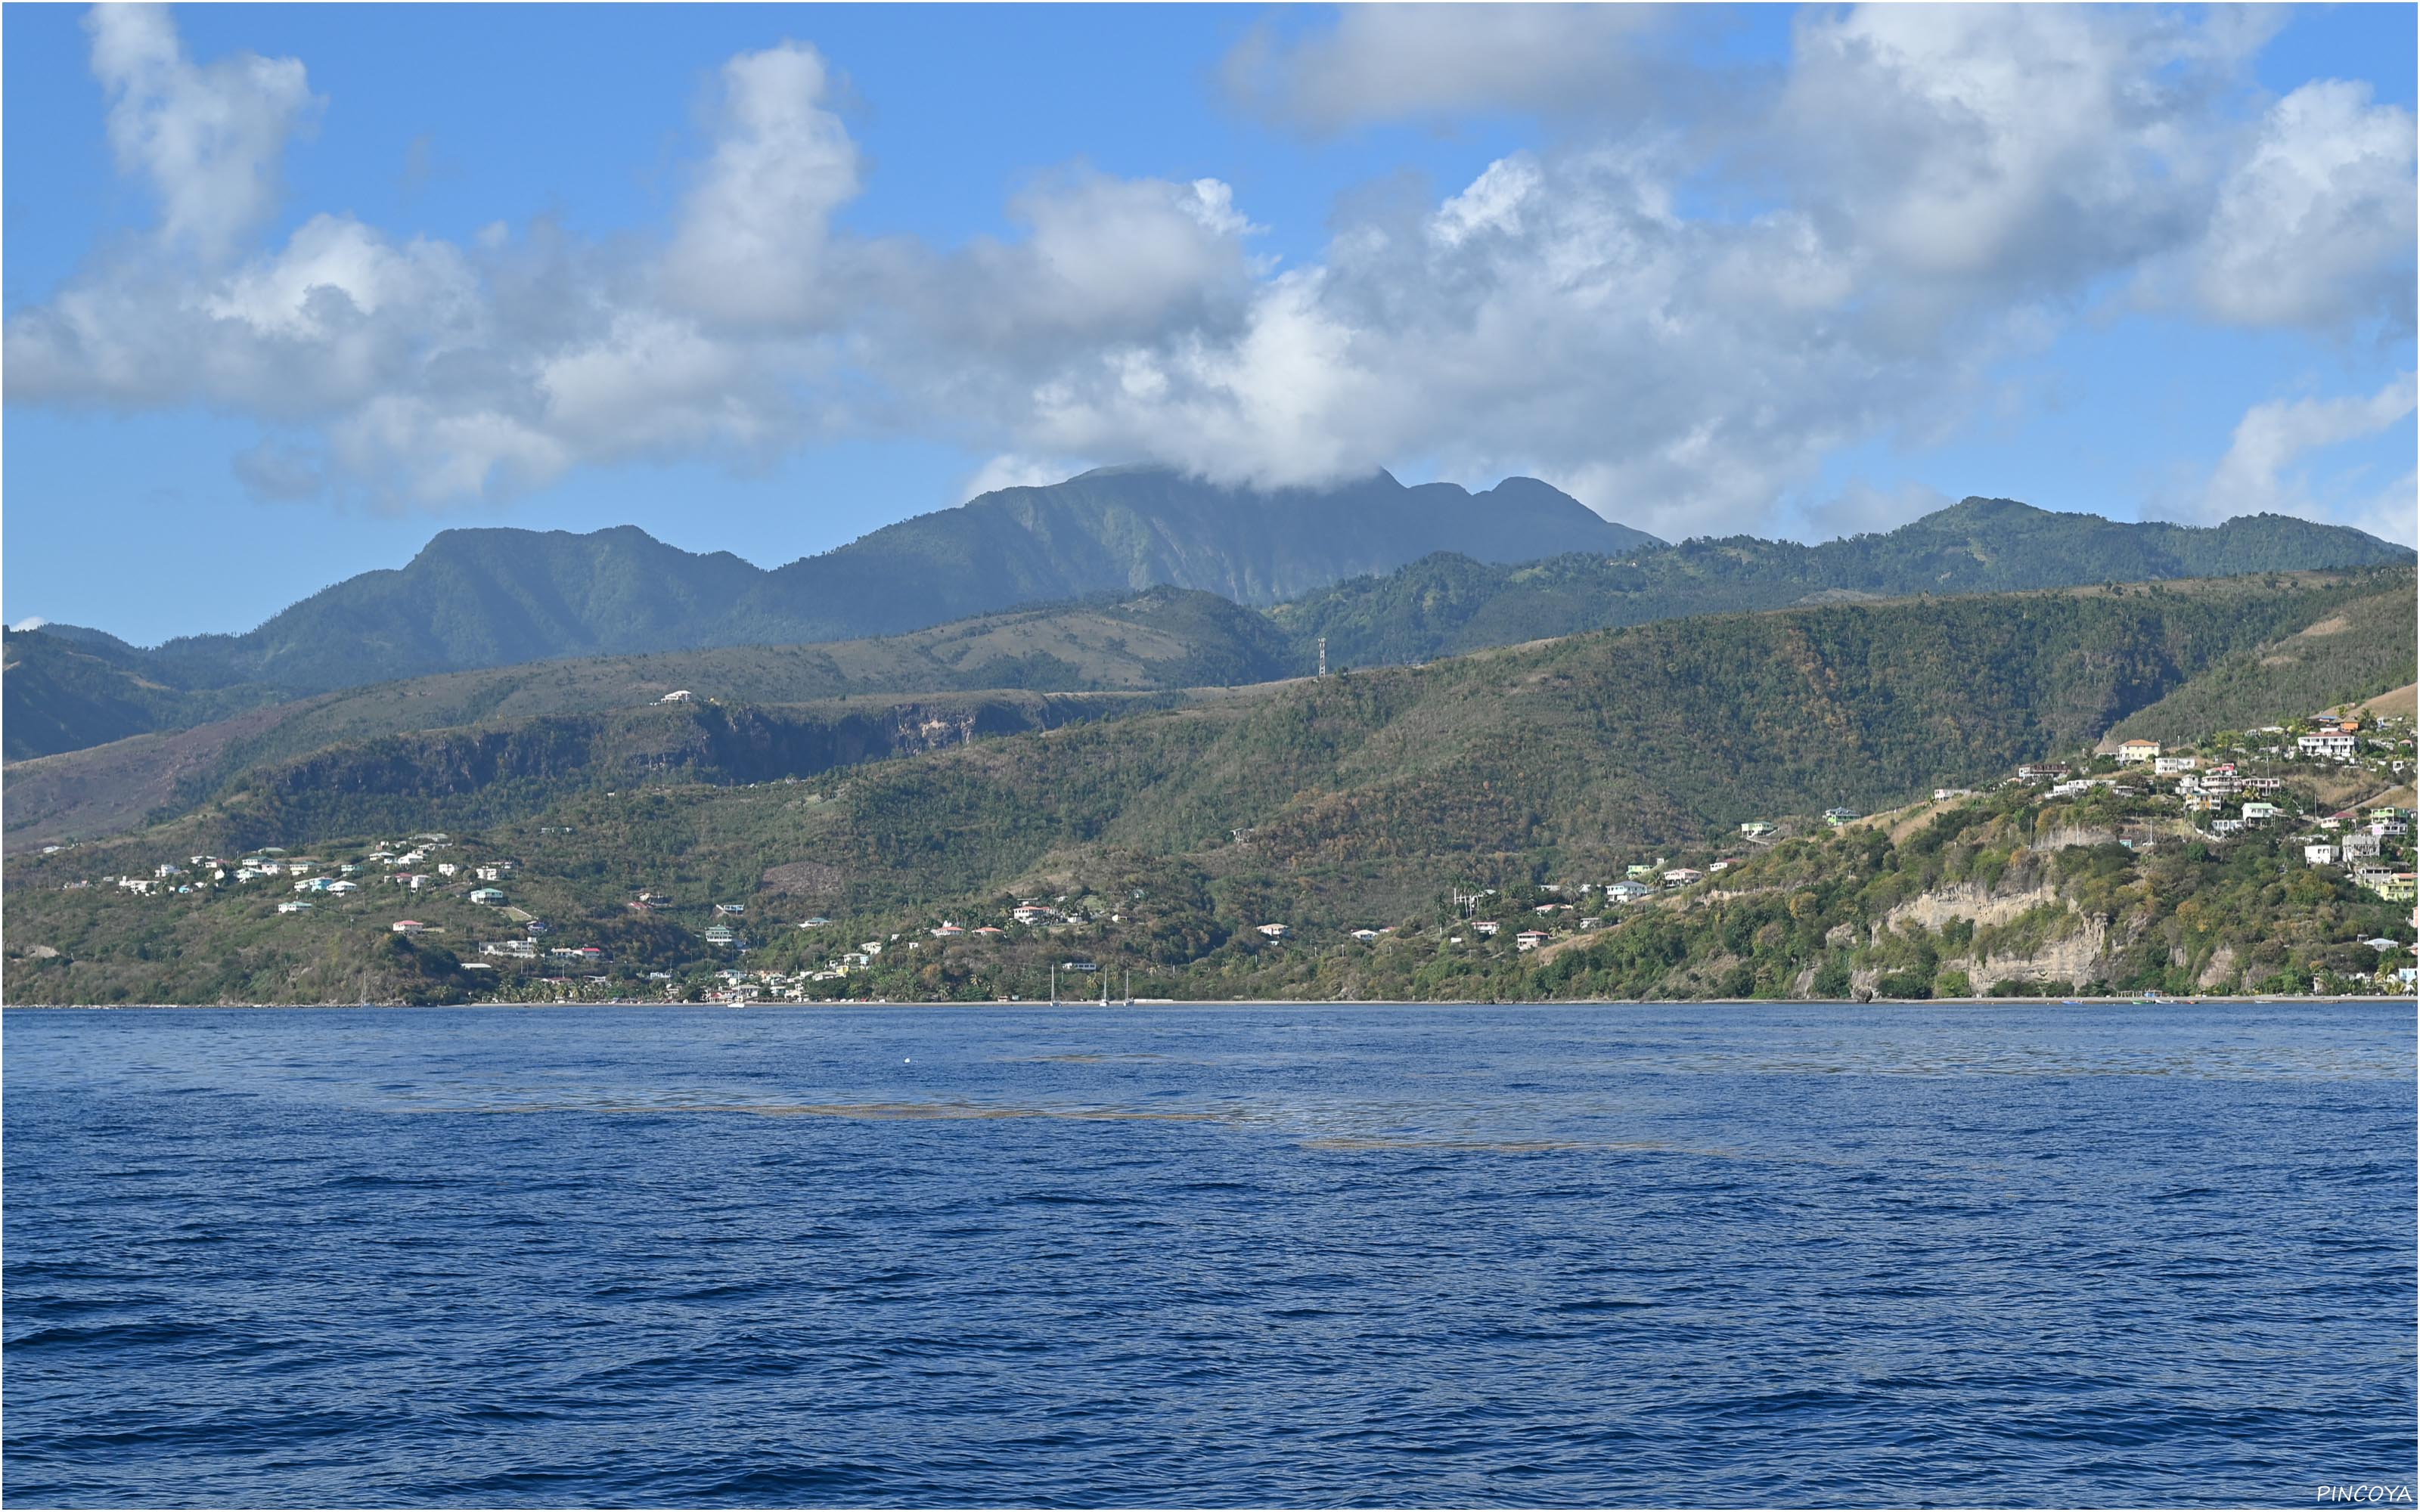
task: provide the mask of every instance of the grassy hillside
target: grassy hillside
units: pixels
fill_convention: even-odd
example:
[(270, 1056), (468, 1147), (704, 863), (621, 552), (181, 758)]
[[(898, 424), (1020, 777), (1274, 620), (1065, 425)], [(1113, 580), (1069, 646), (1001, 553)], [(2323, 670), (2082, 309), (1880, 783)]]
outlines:
[(9, 854), (46, 843), (99, 838), (134, 828), (191, 808), (195, 795), (217, 792), (241, 768), (230, 762), (229, 750), (256, 740), (265, 742), (300, 705), (288, 703), (266, 707), (193, 729), (134, 736), (90, 748), (11, 764), (6, 770), (6, 806), (0, 810)]
[(1404, 664), (1490, 646), (1687, 615), (1920, 594), (1967, 594), (2411, 563), (2412, 552), (2355, 531), (2273, 516), (2240, 518), (2213, 528), (2115, 523), (2093, 517), (2054, 514), (2009, 501), (1971, 499), (1887, 533), (1857, 536), (1812, 547), (1745, 537), (1698, 541), (1614, 560), (1601, 555), (1562, 557), (1508, 568), (1454, 557), (1432, 557), (1387, 576), (1346, 582), (1278, 609), (1275, 617), (1302, 643), (1326, 636), (1331, 665)]
[[(116, 916), (63, 879), (148, 872), (159, 860), (269, 843), (318, 849), (436, 827), (524, 864), (515, 903), (591, 932), (623, 924), (634, 888), (659, 889), (689, 910), (722, 901), (857, 919), (998, 906), (1011, 893), (1075, 888), (1135, 909), (1133, 949), (1158, 963), (1202, 961), (1264, 919), (1326, 932), (1428, 911), (1455, 884), (1520, 887), (1557, 877), (1617, 877), (1624, 865), (1724, 841), (1741, 822), (1843, 805), (1870, 811), (2003, 772), (2018, 761), (2087, 749), (2110, 725), (2240, 651), (2276, 640), (2376, 594), (2376, 580), (2347, 577), (1949, 599), (1670, 622), (1440, 662), (1205, 695), (1177, 706), (971, 741), (946, 728), (946, 748), (791, 783), (772, 779), (830, 761), (849, 732), (912, 744), (931, 717), (749, 709), (650, 709), (367, 742), (259, 771), (224, 802), (158, 829), (8, 865), (12, 934), (98, 959)], [(312, 932), (348, 916), (365, 929), (395, 902), (358, 900), (313, 916)], [(130, 900), (178, 920), (240, 899)], [(1109, 712), (1086, 699), (1024, 715), (1035, 726)], [(494, 928), (493, 915), (461, 905), (452, 928)], [(177, 924), (180, 951), (209, 936), (204, 922)], [(1233, 981), (1262, 980), (1231, 951)], [(90, 934), (53, 922), (90, 915)]]
[(256, 683), (193, 690), (164, 683), (152, 673), (145, 654), (107, 637), (12, 630), (5, 631), (5, 662), (0, 662), (0, 687), (5, 687), (5, 754), (9, 761), (83, 748), (158, 729), (182, 728), (222, 718), (247, 708), (281, 701), (287, 695), (278, 688)]
[(345, 742), (244, 770), (198, 815), (194, 834), (212, 848), (227, 849), (386, 829), (479, 826), (538, 813), (577, 794), (652, 783), (753, 784), (816, 776), (838, 768), (924, 752), (979, 738), (1001, 736), (1117, 716), (1150, 695), (1032, 693), (1013, 691), (901, 700), (876, 697), (786, 705), (674, 704), (522, 719)]
[[(1317, 931), (1280, 949), (1247, 945), (1173, 979), (1207, 996), (1478, 1000), (1832, 998), (2307, 992), (2316, 979), (2336, 992), (2376, 992), (2380, 965), (2412, 964), (2412, 911), (2356, 887), (2340, 868), (2305, 866), (2290, 825), (2275, 825), (2221, 843), (2181, 823), (2172, 797), (2110, 791), (2057, 799), (2037, 786), (1915, 808), (1889, 824), (1812, 833), (1749, 855), (1701, 884), (1617, 907), (1578, 889), (1513, 885), (1486, 899), (1489, 916), (1506, 921), (1495, 936), (1481, 936), (1449, 907), (1400, 918), (1385, 937), (1362, 943)], [(1542, 949), (1523, 952), (1512, 933), (1532, 924), (1557, 936)], [(1575, 918), (1606, 915), (1606, 928), (1575, 933)]]
[[(1837, 829), (1786, 815), (1778, 843), (1696, 843), (1652, 861), (1716, 869), (1703, 881), (1616, 904), (1591, 872), (1448, 870), (1389, 900), (1366, 896), (1326, 909), (1292, 877), (1210, 855), (1161, 856), (1099, 845), (1055, 853), (995, 888), (902, 903), (859, 897), (841, 867), (803, 858), (753, 871), (776, 827), (811, 838), (851, 799), (799, 786), (586, 795), (535, 824), (458, 835), (432, 853), (460, 867), (514, 856), (504, 908), (470, 903), (468, 875), (414, 892), (385, 886), (366, 838), (322, 850), (322, 857), (365, 856), (365, 890), (287, 916), (283, 880), (151, 898), (55, 881), (105, 859), (104, 851), (53, 858), (12, 890), (5, 984), (11, 1002), (414, 1001), (706, 994), (734, 964), (809, 996), (977, 999), (1047, 993), (1054, 963), (1090, 958), (1104, 975), (1061, 980), (1071, 997), (1102, 982), (1149, 995), (1270, 1000), (2035, 996), (2081, 993), (2378, 991), (2374, 972), (2412, 962), (2412, 912), (2354, 885), (2343, 868), (2305, 863), (2297, 819), (2340, 806), (2335, 773), (2287, 782), (2288, 818), (2223, 841), (2197, 828), (2170, 795), (2101, 786), (2074, 795), (2031, 785), (1909, 807)], [(516, 937), (531, 918), (553, 923), (540, 948), (595, 946), (597, 962), (481, 957), (480, 942)], [(1020, 895), (1049, 899), (1055, 917), (1022, 925), (1008, 911)], [(744, 931), (746, 956), (706, 939), (717, 921)], [(2383, 861), (2409, 871), (2410, 839), (2397, 837)], [(401, 939), (388, 926), (404, 917), (428, 932)], [(1532, 951), (1514, 936), (1532, 927), (1550, 938)], [(1274, 920), (1295, 933), (1271, 940), (1256, 927)]]
[(2398, 688), (2395, 688), (2366, 701), (2361, 706), (2363, 712), (2377, 717), (2396, 717), (2409, 722), (2420, 717), (2420, 684), (2408, 683)]
[(13, 766), (6, 833), (9, 848), (115, 832), (151, 815), (191, 808), (228, 789), (245, 770), (335, 746), (398, 734), (648, 705), (677, 688), (730, 703), (792, 704), (858, 695), (915, 696), (995, 689), (1124, 691), (1262, 682), (1290, 673), (1289, 648), (1265, 617), (1206, 593), (1163, 588), (1137, 595), (994, 614), (894, 638), (800, 646), (724, 648), (639, 656), (587, 658), (444, 674), (324, 694), (178, 733), (149, 735)]
[(2171, 742), (2219, 730), (2240, 730), (2346, 703), (2355, 703), (2412, 684), (2420, 652), (2414, 623), (2420, 621), (2420, 594), (2408, 576), (2397, 587), (2350, 602), (2339, 610), (2290, 635), (2237, 653), (2162, 700), (2126, 718), (2111, 733), (2118, 738), (2144, 737)]
[(2347, 581), (2281, 587), (2237, 579), (2195, 590), (2012, 595), (1668, 622), (1411, 668), (1357, 672), (1035, 739), (990, 743), (861, 773), (817, 846), (874, 896), (945, 897), (970, 879), (1001, 880), (1066, 844), (1210, 856), (1233, 870), (1274, 873), (1360, 904), (1454, 868), (1584, 870), (1771, 813), (1881, 807), (2056, 751), (2087, 748), (2104, 729), (2234, 652), (2335, 612), (2367, 585)]

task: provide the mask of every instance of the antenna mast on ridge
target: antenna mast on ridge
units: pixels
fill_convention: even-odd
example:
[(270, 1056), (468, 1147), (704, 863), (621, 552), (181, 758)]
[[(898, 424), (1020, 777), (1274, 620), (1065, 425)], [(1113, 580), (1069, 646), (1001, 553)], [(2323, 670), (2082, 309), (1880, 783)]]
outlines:
[(1323, 679), (1326, 674), (1326, 638), (1323, 636), (1317, 639), (1318, 668), (1317, 675)]

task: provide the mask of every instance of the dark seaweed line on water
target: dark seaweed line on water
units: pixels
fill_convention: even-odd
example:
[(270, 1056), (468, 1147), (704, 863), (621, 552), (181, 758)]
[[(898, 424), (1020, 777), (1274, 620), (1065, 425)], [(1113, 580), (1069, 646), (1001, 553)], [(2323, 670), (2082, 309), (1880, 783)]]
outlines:
[(1066, 1014), (899, 1014), (604, 1015), (566, 1036), (560, 1016), (385, 1012), (33, 1016), (9, 1023), (5, 1446), (9, 1505), (1033, 1505), (2310, 1504), (2313, 1486), (2413, 1476), (2414, 1029), (2407, 1016), (2308, 1007), (2247, 1019), (2216, 1010), (2111, 1015), (2040, 1007), (1987, 1016), (1699, 1008), (1668, 1013), (1210, 1011), (1121, 1026), (1160, 1058), (1090, 1059), (1102, 1024)]

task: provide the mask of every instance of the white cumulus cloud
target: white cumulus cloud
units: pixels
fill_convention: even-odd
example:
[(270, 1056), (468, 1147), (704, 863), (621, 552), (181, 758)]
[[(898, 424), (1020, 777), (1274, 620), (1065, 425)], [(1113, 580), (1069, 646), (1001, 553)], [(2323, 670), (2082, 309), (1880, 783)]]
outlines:
[(2412, 328), (2415, 223), (2413, 116), (2398, 106), (2374, 104), (2367, 85), (2334, 80), (2307, 84), (2285, 97), (2268, 113), (2256, 148), (2225, 177), (2206, 235), (2189, 253), (2194, 292), (2208, 310), (2229, 321), (2257, 326), (2350, 326), (2376, 317), (2407, 333)]
[(1004, 488), (1041, 486), (1055, 483), (1088, 470), (1091, 464), (1062, 458), (1045, 458), (1015, 454), (1001, 454), (988, 459), (961, 484), (957, 496), (968, 501), (986, 493)]
[[(1229, 483), (1316, 483), (1422, 457), (1454, 477), (1528, 472), (1659, 535), (1884, 522), (1930, 501), (1923, 490), (1861, 490), (1792, 517), (1779, 513), (1843, 446), (1948, 432), (1989, 396), (1993, 365), (2116, 300), (2147, 300), (2203, 319), (2321, 332), (2411, 325), (2414, 187), (2410, 115), (2334, 82), (2260, 100), (2242, 69), (2271, 24), (2256, 12), (1893, 6), (1803, 12), (1783, 63), (1720, 73), (1683, 56), (1694, 18), (1611, 8), (1359, 7), (1290, 41), (1263, 31), (1232, 59), (1230, 81), (1257, 109), (1312, 130), (1506, 107), (1556, 115), (1556, 136), (1438, 191), (1348, 197), (1317, 255), (1286, 263), (1259, 254), (1249, 207), (1216, 177), (1120, 177), (1073, 164), (1038, 174), (1006, 202), (1011, 233), (947, 250), (841, 224), (869, 170), (838, 109), (832, 65), (803, 41), (738, 54), (721, 69), (702, 144), (667, 224), (603, 241), (504, 220), (460, 241), (407, 235), (331, 211), (267, 241), (281, 151), (318, 107), (295, 60), (190, 61), (163, 11), (97, 9), (89, 26), (119, 162), (156, 193), (158, 225), (8, 316), (4, 342), (9, 403), (209, 409), (256, 417), (270, 437), (233, 465), (263, 495), (344, 494), (431, 510), (506, 498), (580, 469), (645, 455), (710, 455), (745, 468), (830, 436), (914, 432), (990, 456), (969, 488), (1035, 480), (1063, 459), (1156, 460)], [(2390, 397), (2254, 412), (2206, 494), (2297, 506), (2296, 464), (2331, 424), (2369, 424)]]
[(274, 209), (279, 163), (286, 142), (318, 108), (301, 61), (238, 54), (203, 68), (187, 60), (171, 19), (163, 8), (142, 4), (97, 5), (86, 16), (94, 70), (108, 99), (108, 136), (119, 164), (148, 178), (162, 200), (162, 238), (207, 256), (224, 255)]
[[(2256, 513), (2312, 513), (2314, 505), (2307, 486), (2292, 471), (2306, 455), (2376, 434), (2410, 418), (2415, 409), (2415, 375), (2405, 372), (2372, 394), (2325, 398), (2306, 397), (2265, 402), (2252, 407), (2236, 426), (2228, 450), (2210, 477), (2201, 501), (2201, 514), (2213, 520)], [(2390, 493), (2400, 493), (2401, 528), (2390, 532), (2397, 539), (2412, 539), (2414, 499), (2407, 479)], [(2370, 514), (2373, 501), (2365, 501), (2357, 513)]]
[(799, 322), (829, 312), (829, 288), (823, 264), (830, 217), (862, 187), (858, 153), (843, 121), (826, 104), (829, 85), (827, 64), (813, 47), (788, 43), (732, 59), (723, 69), (719, 141), (683, 208), (681, 223), (664, 258), (662, 277), (675, 304), (719, 319), (745, 322)]

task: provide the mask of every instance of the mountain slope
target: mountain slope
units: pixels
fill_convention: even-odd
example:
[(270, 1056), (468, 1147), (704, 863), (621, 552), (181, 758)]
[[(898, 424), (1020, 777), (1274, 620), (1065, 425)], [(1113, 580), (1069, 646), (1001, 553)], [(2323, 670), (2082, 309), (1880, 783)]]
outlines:
[[(303, 845), (331, 864), (427, 825), (456, 835), (455, 859), (516, 858), (513, 903), (632, 962), (704, 972), (728, 962), (699, 937), (714, 903), (745, 903), (758, 964), (806, 965), (856, 939), (1005, 913), (1004, 897), (1065, 894), (1093, 919), (1069, 939), (1033, 937), (1025, 966), (1084, 952), (1182, 973), (1169, 985), (1207, 995), (1345, 993), (1349, 927), (1441, 916), (1445, 893), (1479, 882), (1529, 901), (1544, 882), (1613, 878), (1623, 864), (1738, 844), (1734, 825), (1841, 804), (1879, 811), (1942, 784), (1976, 783), (2023, 760), (2081, 751), (2112, 724), (2239, 654), (2361, 611), (2377, 579), (2349, 577), (1933, 599), (1675, 621), (1400, 668), (1203, 694), (1161, 709), (1156, 696), (939, 696), (910, 706), (865, 699), (814, 708), (658, 706), (380, 738), (256, 768), (219, 805), (134, 835), (8, 862), (11, 999), (52, 1001), (308, 1000), (328, 995), (326, 962), (356, 970), (403, 908), (445, 929), (440, 954), (518, 929), (468, 901), (465, 878), (408, 895), (374, 887), (280, 924), (281, 879), (137, 899), (105, 884), (199, 852)], [(1948, 882), (2033, 887), (2032, 861), (1922, 841), (1886, 873), (1877, 864), (1903, 825), (1862, 825), (1822, 872), (1742, 872), (1784, 892), (1684, 928), (1645, 927), (1547, 959), (1503, 954), (1501, 974), (1404, 964), (1397, 995), (1657, 991), (1735, 995), (1741, 960), (1755, 991), (1798, 991), (1781, 973), (1832, 973), (1834, 996), (1866, 975), (1920, 980), (1958, 964), (1905, 931), (1901, 908)], [(2219, 971), (2209, 920), (2174, 914), (2142, 950), (2114, 939), (2095, 959), (2147, 985)], [(2319, 888), (2279, 925), (2324, 954), (2380, 925), (2344, 886)], [(926, 941), (878, 991), (988, 995), (956, 947)], [(2132, 853), (2109, 843), (2080, 852), (2077, 929), (2117, 910)], [(1980, 960), (2024, 958), (2034, 978), (2062, 978), (2024, 913), (1973, 936)], [(1301, 928), (1317, 953), (1264, 956), (1255, 926), (1275, 919)], [(2085, 801), (2009, 834), (2113, 820)], [(818, 936), (787, 926), (808, 911), (843, 920)], [(665, 894), (662, 912), (629, 907), (640, 887)], [(470, 990), (443, 956), (448, 994)]]
[(47, 628), (6, 631), (0, 687), (5, 688), (5, 755), (9, 761), (91, 747), (149, 731), (188, 726), (224, 717), (240, 709), (283, 699), (282, 690), (256, 684), (192, 690), (165, 684), (155, 677), (147, 653), (98, 633)]
[(1393, 887), (1474, 864), (1589, 872), (1650, 847), (1688, 842), (1771, 812), (1814, 812), (1836, 803), (1869, 810), (2003, 773), (2015, 763), (2089, 746), (2104, 730), (2230, 654), (2335, 612), (2366, 586), (2232, 580), (2192, 593), (2063, 592), (1697, 618), (1236, 694), (1223, 701), (864, 770), (813, 857), (908, 898), (1008, 880), (1062, 845), (1180, 854), (1375, 904)]
[(633, 526), (582, 533), (501, 529), (442, 531), (406, 567), (362, 574), (316, 594), (242, 636), (196, 636), (168, 641), (150, 656), (154, 664), (181, 686), (206, 687), (240, 680), (307, 692), (451, 669), (706, 643), (732, 604), (763, 581), (764, 571), (726, 551), (699, 556), (659, 542)]
[(278, 727), (277, 744), (247, 749), (251, 761), (295, 754), (339, 741), (492, 721), (650, 704), (677, 690), (726, 703), (792, 703), (855, 695), (903, 695), (1010, 689), (1047, 692), (1153, 690), (1266, 681), (1291, 674), (1287, 642), (1264, 616), (1206, 593), (1158, 587), (1129, 597), (1078, 601), (988, 614), (892, 637), (792, 645), (722, 647), (630, 656), (589, 657), (445, 673), (319, 695)]
[(2149, 738), (2173, 742), (2305, 715), (2411, 685), (2420, 657), (2420, 636), (2414, 635), (2420, 602), (2409, 577), (2396, 588), (2361, 598), (2290, 635), (2236, 653), (2163, 699), (2127, 718), (2110, 732), (2112, 738)]
[(821, 612), (887, 632), (904, 628), (936, 600), (966, 612), (1162, 582), (1218, 593), (1240, 604), (1267, 606), (1356, 575), (1386, 570), (1440, 549), (1492, 562), (1514, 562), (1570, 551), (1619, 554), (1662, 544), (1650, 535), (1604, 520), (1573, 499), (1535, 480), (1515, 477), (1475, 496), (1450, 483), (1405, 487), (1386, 473), (1326, 490), (1252, 491), (1219, 487), (1157, 469), (1103, 469), (1049, 486), (1001, 489), (957, 509), (889, 526), (835, 551), (781, 568), (746, 609), (775, 619)]
[(1660, 543), (1602, 518), (1543, 483), (1514, 478), (1477, 497), (1447, 483), (1406, 488), (1386, 474), (1331, 489), (1267, 493), (1220, 488), (1157, 469), (1106, 469), (1046, 487), (1007, 489), (885, 528), (835, 550), (768, 573), (727, 552), (692, 555), (627, 526), (583, 534), (497, 529), (443, 531), (404, 568), (365, 573), (319, 592), (244, 634), (187, 637), (132, 655), (131, 665), (157, 683), (186, 691), (261, 684), (293, 695), (442, 671), (565, 657), (889, 636), (1025, 604), (1170, 585), (1261, 604), (1446, 548), (1505, 561), (1572, 550), (1615, 552)]
[(1544, 483), (1513, 477), (1477, 496), (1445, 483), (1406, 488), (1384, 473), (1327, 490), (1266, 493), (1219, 488), (1153, 469), (1107, 469), (1047, 487), (1005, 489), (878, 531), (834, 551), (767, 573), (727, 553), (693, 556), (627, 527), (582, 535), (503, 530), (445, 531), (404, 568), (365, 574), (316, 594), (244, 635), (186, 638), (148, 651), (68, 625), (10, 639), (9, 672), (1, 690), (11, 758), (54, 753), (147, 731), (173, 730), (314, 692), (442, 672), (563, 658), (737, 645), (790, 644), (900, 633), (1020, 605), (1171, 583), (1256, 606), (1310, 594), (1277, 611), (1302, 661), (1324, 635), (1335, 665), (1412, 661), (1493, 645), (1668, 617), (1877, 594), (1985, 592), (2232, 572), (2287, 571), (2411, 560), (2411, 552), (2351, 531), (2262, 516), (2203, 530), (2052, 514), (2006, 501), (1971, 500), (1894, 532), (1810, 547), (1742, 538), (1671, 546), (1604, 520)]
[(754, 784), (814, 777), (835, 768), (907, 756), (973, 739), (1040, 730), (1121, 714), (1137, 695), (1003, 693), (938, 696), (907, 702), (878, 697), (789, 705), (675, 704), (546, 717), (457, 729), (412, 733), (340, 745), (246, 770), (218, 803), (213, 832), (239, 848), (270, 835), (322, 836), (386, 829), (473, 827), (540, 812), (573, 793), (667, 783)]
[(1428, 558), (1387, 576), (1349, 581), (1279, 609), (1276, 618), (1303, 643), (1326, 636), (1331, 664), (1405, 663), (1500, 644), (1687, 615), (1884, 595), (1984, 593), (2410, 563), (2412, 552), (2356, 531), (2273, 516), (2246, 517), (2208, 528), (2112, 522), (2089, 516), (2055, 514), (2009, 501), (1971, 499), (1885, 533), (1855, 536), (1811, 547), (1744, 537), (1695, 541), (1622, 559), (1574, 556), (1508, 567), (1451, 557)]
[[(1477, 655), (1417, 669), (1389, 669), (1201, 695), (1174, 709), (863, 768), (840, 807), (816, 814), (812, 856), (893, 895), (944, 896), (1003, 878), (1061, 845), (1115, 845), (1163, 856), (1221, 853), (1233, 864), (1398, 881), (1476, 856), (1594, 864), (1633, 848), (1689, 841), (1763, 812), (1878, 807), (2055, 751), (2079, 748), (2233, 653), (2274, 640), (2376, 592), (2372, 581), (2206, 582), (2188, 592), (2071, 591), (1696, 618)], [(231, 825), (219, 844), (317, 842), (362, 801), (442, 795), (454, 811), (501, 816), (650, 771), (658, 748), (636, 710), (567, 724), (525, 720), (349, 744), (243, 774), (196, 823)], [(503, 739), (541, 754), (481, 779), (484, 743)], [(752, 781), (781, 769), (675, 761), (666, 779), (696, 765)], [(565, 730), (592, 744), (578, 762), (550, 766)], [(778, 848), (808, 841), (795, 825), (761, 837)], [(500, 803), (479, 796), (486, 780), (520, 784)]]
[(249, 767), (336, 745), (409, 733), (651, 704), (676, 689), (728, 702), (791, 704), (865, 693), (898, 697), (999, 689), (1138, 691), (1268, 681), (1293, 672), (1283, 637), (1265, 617), (1209, 594), (1160, 587), (1135, 596), (1008, 611), (891, 638), (793, 646), (730, 647), (638, 656), (586, 658), (447, 673), (320, 694), (184, 731), (151, 733), (11, 765), (6, 835), (10, 849), (74, 837), (88, 839), (205, 801)]

